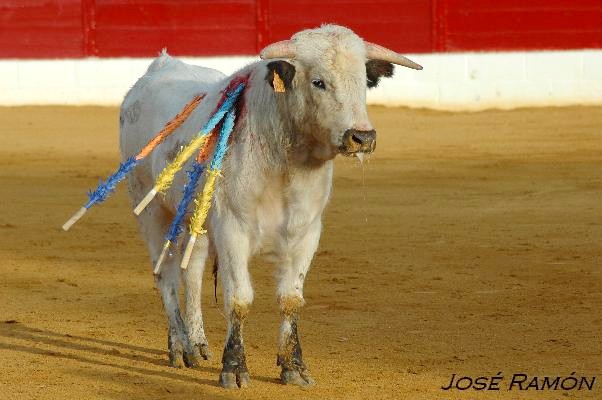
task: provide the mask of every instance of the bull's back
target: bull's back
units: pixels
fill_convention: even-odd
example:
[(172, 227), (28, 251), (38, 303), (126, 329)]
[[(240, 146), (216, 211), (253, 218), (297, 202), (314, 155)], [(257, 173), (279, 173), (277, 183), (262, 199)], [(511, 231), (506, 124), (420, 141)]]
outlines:
[(226, 76), (217, 70), (187, 64), (164, 53), (152, 62), (144, 76), (139, 79), (126, 95), (120, 110), (120, 120), (121, 150), (124, 157), (132, 155), (142, 146), (172, 118), (196, 95), (207, 91), (217, 82)]
[[(164, 53), (152, 62), (144, 76), (139, 79), (127, 94), (120, 109), (120, 146), (123, 160), (130, 157), (140, 151), (143, 146), (164, 127), (165, 123), (178, 114), (187, 103), (198, 94), (207, 92), (226, 76), (217, 70), (187, 64)], [(138, 167), (133, 172), (134, 176), (144, 184), (142, 190), (147, 190), (154, 179), (154, 165), (164, 164), (165, 158), (175, 150), (170, 147), (179, 146), (181, 142), (194, 133), (190, 128), (189, 124), (184, 124), (173, 133), (171, 138), (167, 140), (157, 149)]]

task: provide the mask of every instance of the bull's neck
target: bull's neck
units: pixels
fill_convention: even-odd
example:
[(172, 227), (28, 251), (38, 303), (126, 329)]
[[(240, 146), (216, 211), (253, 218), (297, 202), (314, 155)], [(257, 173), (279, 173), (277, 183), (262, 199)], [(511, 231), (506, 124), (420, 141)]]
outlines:
[(324, 159), (319, 151), (319, 144), (314, 141), (311, 137), (297, 130), (291, 122), (284, 120), (281, 127), (276, 127), (267, 133), (268, 137), (267, 141), (271, 158), (268, 162), (272, 164), (268, 168), (282, 168), (289, 171), (298, 170), (302, 170), (308, 172), (312, 170), (318, 170), (325, 166), (331, 159)]
[(255, 153), (257, 159), (268, 169), (277, 169), (290, 170), (301, 169), (305, 170), (320, 169), (329, 161), (328, 157), (324, 157), (317, 151), (319, 144), (315, 142), (312, 135), (304, 131), (310, 124), (301, 123), (299, 127), (294, 123), (293, 113), (284, 97), (278, 97), (286, 94), (274, 94), (272, 88), (263, 83), (258, 85), (251, 84), (250, 90), (247, 94), (246, 111), (243, 116), (244, 134), (249, 137), (249, 151)]

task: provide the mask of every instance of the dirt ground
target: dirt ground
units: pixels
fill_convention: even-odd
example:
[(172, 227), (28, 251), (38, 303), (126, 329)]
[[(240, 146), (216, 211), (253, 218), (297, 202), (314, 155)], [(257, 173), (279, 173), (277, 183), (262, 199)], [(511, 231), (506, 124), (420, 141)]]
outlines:
[[(275, 353), (279, 318), (274, 293), (273, 267), (257, 259), (252, 266), (256, 298), (245, 332), (248, 363), (253, 378), (252, 387), (230, 393), (216, 386), (226, 324), (214, 299), (211, 275), (206, 272), (203, 299), (207, 332), (215, 357), (197, 370), (168, 368), (166, 350), (166, 322), (152, 276), (150, 262), (138, 233), (125, 187), (103, 205), (92, 210), (66, 234), (59, 227), (86, 199), (85, 193), (117, 165), (117, 108), (24, 107), (0, 108), (0, 399), (479, 399), (602, 398), (602, 122), (602, 108), (557, 108), (471, 113), (446, 113), (421, 110), (370, 108), (371, 117), (379, 135), (376, 154), (362, 167), (356, 159), (337, 160), (333, 195), (326, 216), (321, 245), (308, 278), (300, 331), (304, 355), (318, 385), (307, 390), (279, 385)], [(507, 391), (513, 373), (535, 376), (567, 376), (575, 371), (577, 376), (597, 377), (593, 391)], [(504, 376), (500, 392), (442, 391), (454, 372), (460, 376)]]

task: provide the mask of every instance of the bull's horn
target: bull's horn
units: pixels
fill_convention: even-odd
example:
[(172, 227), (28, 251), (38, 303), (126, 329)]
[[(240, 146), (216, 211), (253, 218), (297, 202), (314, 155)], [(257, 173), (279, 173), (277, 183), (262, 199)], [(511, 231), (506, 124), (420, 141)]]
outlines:
[(294, 43), (290, 40), (284, 40), (269, 45), (264, 48), (260, 53), (260, 58), (265, 59), (284, 58), (291, 59), (295, 57), (295, 47)]
[(399, 54), (393, 51), (374, 43), (366, 42), (365, 43), (367, 54), (368, 59), (376, 59), (386, 61), (403, 66), (414, 69), (418, 70), (422, 70), (424, 68), (422, 66)]

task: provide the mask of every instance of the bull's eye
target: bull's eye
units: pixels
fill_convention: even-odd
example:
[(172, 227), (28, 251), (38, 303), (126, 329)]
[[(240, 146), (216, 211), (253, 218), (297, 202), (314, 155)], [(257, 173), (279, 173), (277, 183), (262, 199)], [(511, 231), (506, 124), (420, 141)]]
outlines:
[(313, 79), (311, 82), (314, 86), (320, 89), (324, 90), (326, 89), (325, 84), (322, 80), (318, 79)]

